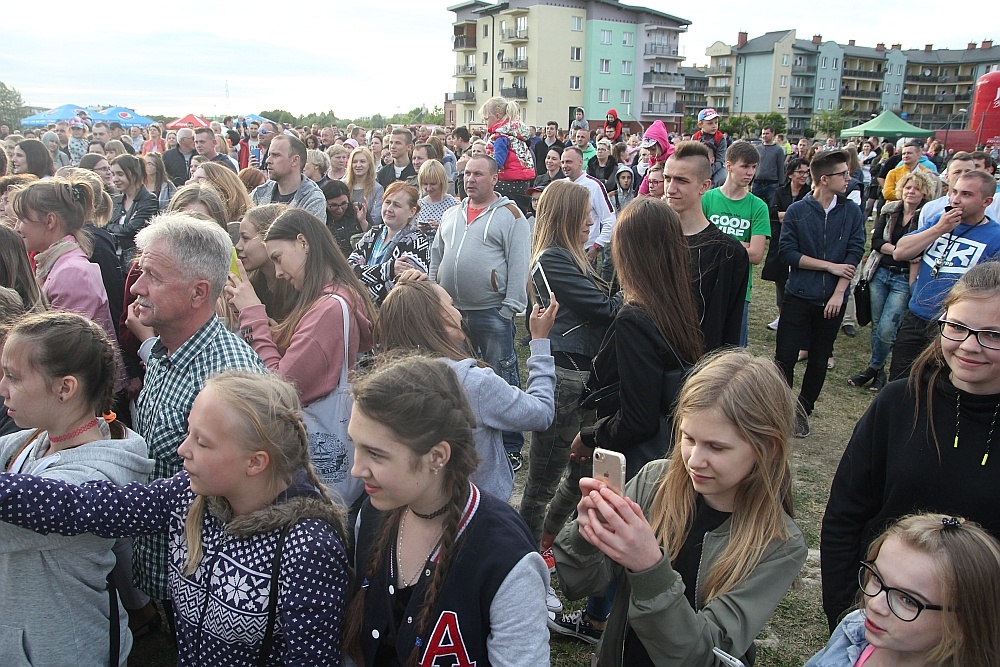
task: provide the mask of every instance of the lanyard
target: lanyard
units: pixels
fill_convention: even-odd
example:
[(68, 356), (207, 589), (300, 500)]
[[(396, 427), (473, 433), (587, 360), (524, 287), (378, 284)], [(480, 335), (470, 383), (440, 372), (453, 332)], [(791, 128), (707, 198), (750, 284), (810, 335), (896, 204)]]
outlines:
[(377, 239), (372, 251), (372, 255), (370, 260), (369, 265), (378, 265), (383, 263), (386, 254), (394, 245), (390, 242), (385, 242), (388, 234), (388, 227), (385, 227)]

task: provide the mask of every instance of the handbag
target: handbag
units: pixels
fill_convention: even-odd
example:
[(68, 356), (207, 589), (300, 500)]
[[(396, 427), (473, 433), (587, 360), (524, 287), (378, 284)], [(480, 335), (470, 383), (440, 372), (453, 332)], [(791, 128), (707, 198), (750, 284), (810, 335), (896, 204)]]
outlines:
[(347, 369), (349, 362), (349, 311), (345, 299), (335, 294), (330, 296), (340, 302), (343, 315), (343, 330), (344, 352), (342, 368), (338, 386), (328, 394), (303, 408), (303, 416), (307, 428), (311, 461), (320, 480), (326, 487), (333, 498), (349, 508), (364, 490), (363, 481), (352, 477), (350, 473), (354, 460), (354, 447), (347, 433), (353, 402)]
[(866, 326), (872, 322), (871, 298), (869, 281), (865, 278), (861, 278), (855, 288), (853, 293), (855, 300), (856, 320), (859, 326)]

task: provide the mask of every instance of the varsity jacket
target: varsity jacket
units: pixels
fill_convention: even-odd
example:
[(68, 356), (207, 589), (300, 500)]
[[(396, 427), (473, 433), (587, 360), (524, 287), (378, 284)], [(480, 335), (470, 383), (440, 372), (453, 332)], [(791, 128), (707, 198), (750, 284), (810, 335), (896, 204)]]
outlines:
[[(354, 593), (365, 587), (364, 615), (360, 638), (365, 666), (374, 667), (377, 652), (392, 649), (379, 644), (390, 641), (400, 663), (405, 665), (412, 648), (418, 647), (421, 667), (442, 664), (488, 666), (495, 664), (514, 667), (545, 666), (549, 664), (549, 635), (546, 625), (545, 593), (549, 574), (523, 521), (506, 502), (482, 493), (470, 483), (470, 493), (449, 558), (448, 572), (441, 586), (429, 626), (420, 632), (418, 626), (424, 594), (441, 552), (433, 552), (414, 586), (400, 626), (396, 628), (393, 613), (397, 582), (397, 541), (393, 538), (385, 554), (371, 554), (386, 513), (377, 511), (367, 499), (362, 506), (356, 530)], [(372, 575), (372, 558), (380, 562)]]

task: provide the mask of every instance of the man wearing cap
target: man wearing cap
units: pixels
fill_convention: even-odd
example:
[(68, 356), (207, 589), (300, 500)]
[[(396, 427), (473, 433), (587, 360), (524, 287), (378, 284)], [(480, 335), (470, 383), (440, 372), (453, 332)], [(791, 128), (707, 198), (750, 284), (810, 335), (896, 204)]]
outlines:
[(76, 166), (79, 164), (80, 160), (87, 152), (88, 142), (85, 136), (85, 125), (80, 118), (75, 117), (69, 120), (69, 126), (71, 135), (68, 141), (68, 149), (70, 153), (71, 165)]
[(699, 130), (692, 136), (692, 140), (704, 143), (709, 149), (712, 160), (712, 187), (721, 187), (725, 181), (727, 176), (724, 166), (726, 153), (729, 143), (725, 136), (719, 130), (719, 115), (714, 108), (706, 108), (698, 113), (698, 123)]
[(128, 153), (134, 156), (135, 152), (131, 139), (125, 136), (125, 132), (121, 124), (117, 121), (113, 121), (108, 125), (110, 134), (112, 140), (117, 140), (121, 142)]

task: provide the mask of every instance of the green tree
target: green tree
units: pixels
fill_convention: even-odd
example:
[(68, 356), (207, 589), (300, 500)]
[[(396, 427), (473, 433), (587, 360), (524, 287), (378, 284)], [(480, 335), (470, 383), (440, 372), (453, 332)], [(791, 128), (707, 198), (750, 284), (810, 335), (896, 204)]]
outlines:
[(19, 92), (14, 88), (0, 82), (0, 124), (4, 124), (13, 129), (19, 127), (21, 118), (24, 116), (24, 102)]
[(692, 134), (697, 131), (697, 120), (695, 116), (684, 116), (684, 123), (683, 127), (686, 134)]
[(824, 110), (813, 116), (811, 126), (816, 132), (824, 134), (827, 137), (839, 137), (840, 133), (849, 122), (843, 110), (838, 108), (834, 110)]
[(439, 105), (435, 105), (432, 111), (425, 113), (424, 118), (424, 123), (434, 125), (443, 125), (445, 120), (443, 110)]
[(807, 128), (803, 128), (802, 133), (804, 137), (811, 140), (816, 136), (816, 131), (810, 127), (805, 127)]
[(776, 134), (785, 134), (787, 127), (787, 121), (786, 117), (778, 113), (756, 114), (754, 117), (755, 129), (758, 133), (762, 130), (764, 126), (771, 126)]
[(269, 111), (261, 111), (259, 115), (270, 120), (286, 124), (297, 124), (297, 119), (294, 115), (287, 111), (276, 109)]
[(733, 116), (720, 123), (720, 130), (727, 133), (734, 139), (743, 138), (749, 135), (755, 129), (755, 123), (754, 119), (748, 116)]

